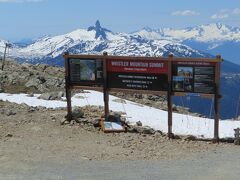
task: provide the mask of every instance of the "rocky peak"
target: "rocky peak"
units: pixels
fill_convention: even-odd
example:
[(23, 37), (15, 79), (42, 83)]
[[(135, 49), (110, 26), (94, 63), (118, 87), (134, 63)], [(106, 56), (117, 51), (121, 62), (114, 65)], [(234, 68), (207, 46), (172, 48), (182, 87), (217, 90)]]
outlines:
[(111, 32), (111, 31), (107, 29), (102, 27), (99, 20), (97, 20), (95, 24), (95, 26), (90, 26), (88, 29), (88, 31), (94, 31), (92, 30), (96, 31), (95, 37), (96, 39), (100, 37), (100, 38), (105, 39), (107, 39), (106, 32)]
[(220, 30), (223, 26), (224, 25), (220, 23), (216, 23), (217, 28)]

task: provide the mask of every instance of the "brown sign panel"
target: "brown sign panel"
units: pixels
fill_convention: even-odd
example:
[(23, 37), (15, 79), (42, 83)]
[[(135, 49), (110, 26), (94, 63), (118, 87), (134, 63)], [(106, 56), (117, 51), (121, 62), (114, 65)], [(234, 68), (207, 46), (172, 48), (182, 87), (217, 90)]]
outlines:
[(172, 90), (175, 92), (184, 92), (197, 93), (214, 94), (215, 92), (215, 71), (216, 63), (212, 62), (199, 62), (195, 61), (193, 62), (185, 61), (183, 62), (173, 62), (172, 65)]
[(168, 87), (168, 65), (167, 61), (161, 60), (142, 60), (112, 59), (108, 59), (107, 67), (108, 81), (108, 86), (110, 89), (112, 88), (129, 89), (141, 90), (162, 91), (167, 91)]
[(103, 84), (103, 61), (100, 59), (69, 59), (68, 64), (69, 62), (69, 64), (70, 84), (73, 85), (92, 86), (102, 86)]

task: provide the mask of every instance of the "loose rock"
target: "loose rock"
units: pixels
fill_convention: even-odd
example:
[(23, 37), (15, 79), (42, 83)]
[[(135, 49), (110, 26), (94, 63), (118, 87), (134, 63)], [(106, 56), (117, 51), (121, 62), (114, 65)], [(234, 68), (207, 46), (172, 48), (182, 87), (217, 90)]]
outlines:
[(190, 135), (185, 138), (183, 139), (189, 141), (193, 141), (197, 139), (195, 136), (191, 135)]
[(77, 107), (75, 107), (72, 112), (72, 115), (73, 119), (83, 118), (84, 117), (84, 113), (82, 109), (83, 108)]
[(234, 144), (236, 145), (240, 145), (240, 138), (238, 138), (234, 140)]
[(141, 121), (137, 121), (136, 124), (138, 126), (142, 126), (142, 122)]

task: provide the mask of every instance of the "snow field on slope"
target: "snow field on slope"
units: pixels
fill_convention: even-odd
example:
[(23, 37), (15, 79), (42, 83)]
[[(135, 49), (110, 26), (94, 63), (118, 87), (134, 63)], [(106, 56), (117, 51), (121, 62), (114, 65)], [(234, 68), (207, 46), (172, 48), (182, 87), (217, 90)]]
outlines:
[[(120, 111), (126, 113), (126, 118), (131, 124), (135, 124), (137, 121), (141, 121), (144, 126), (150, 126), (156, 130), (160, 130), (166, 133), (168, 128), (167, 123), (167, 112), (162, 110), (135, 103), (127, 100), (123, 103), (116, 102), (115, 100), (120, 98), (110, 95), (109, 100), (109, 106), (111, 110), (116, 111)], [(196, 117), (175, 113), (173, 113), (173, 133), (180, 135), (193, 135), (202, 138), (212, 138), (213, 134), (214, 120), (212, 119)], [(14, 94), (0, 93), (0, 99), (4, 101), (14, 102), (19, 104), (24, 103), (30, 106), (36, 107), (37, 106), (42, 106), (48, 108), (53, 108), (66, 107), (66, 102), (57, 100), (49, 101), (38, 99), (39, 95), (35, 95), (34, 97), (28, 97), (27, 94)], [(72, 106), (83, 106), (90, 105), (103, 106), (103, 95), (101, 92), (93, 91), (87, 91), (87, 93), (79, 93), (72, 97)], [(220, 138), (234, 137), (234, 129), (240, 126), (240, 121), (225, 120), (220, 122), (219, 129), (219, 134)]]

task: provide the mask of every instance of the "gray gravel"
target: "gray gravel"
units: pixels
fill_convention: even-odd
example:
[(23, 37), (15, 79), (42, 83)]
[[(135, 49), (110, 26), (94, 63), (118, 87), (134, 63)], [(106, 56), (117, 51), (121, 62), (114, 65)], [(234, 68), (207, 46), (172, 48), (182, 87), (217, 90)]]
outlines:
[[(66, 158), (62, 157), (62, 161), (55, 162), (53, 158), (49, 158), (49, 161), (42, 161), (38, 162), (30, 161), (23, 162), (11, 162), (1, 163), (0, 168), (0, 179), (82, 179), (102, 179), (106, 180), (115, 179), (137, 179), (135, 180), (144, 179), (188, 179), (229, 179), (227, 180), (235, 179), (239, 179), (240, 173), (240, 148), (238, 147), (234, 148), (232, 147), (228, 149), (221, 149), (215, 152), (195, 154), (183, 159), (172, 160), (148, 161), (150, 160), (142, 161), (92, 161), (86, 160), (82, 157), (74, 161), (70, 161)], [(11, 163), (15, 164), (11, 167)]]

